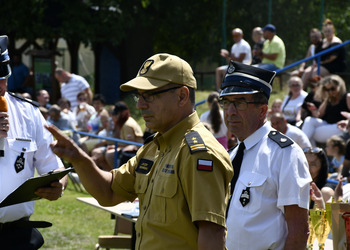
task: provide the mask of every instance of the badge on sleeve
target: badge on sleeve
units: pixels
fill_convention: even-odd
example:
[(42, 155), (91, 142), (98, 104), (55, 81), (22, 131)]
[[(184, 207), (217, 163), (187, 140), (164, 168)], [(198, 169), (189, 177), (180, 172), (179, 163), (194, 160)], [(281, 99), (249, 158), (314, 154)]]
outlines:
[(197, 170), (206, 171), (213, 171), (213, 161), (209, 160), (198, 159), (197, 164)]
[(15, 169), (16, 172), (18, 173), (24, 169), (25, 162), (24, 153), (23, 151), (17, 158), (14, 165)]
[(139, 162), (138, 166), (137, 166), (135, 171), (138, 173), (146, 174), (150, 171), (152, 167), (154, 162), (150, 160), (142, 158)]
[(243, 207), (247, 205), (249, 203), (250, 199), (250, 187), (245, 188), (247, 189), (242, 190), (242, 193), (240, 197), (240, 201)]

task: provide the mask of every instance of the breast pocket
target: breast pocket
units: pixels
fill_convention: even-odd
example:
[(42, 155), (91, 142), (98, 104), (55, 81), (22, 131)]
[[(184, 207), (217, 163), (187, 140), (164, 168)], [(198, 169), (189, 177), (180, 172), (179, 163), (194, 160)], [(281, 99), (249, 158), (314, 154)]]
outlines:
[(33, 166), (34, 162), (33, 163), (34, 155), (35, 151), (37, 150), (37, 146), (35, 142), (30, 139), (24, 140), (8, 139), (9, 151), (9, 164), (13, 166), (15, 171), (19, 174), (23, 174), (27, 172), (28, 171), (33, 171), (34, 168), (30, 168), (30, 166)]
[[(253, 213), (260, 209), (261, 209), (264, 193), (265, 187), (264, 183), (266, 182), (267, 178), (266, 176), (256, 173), (245, 172), (239, 177), (239, 181), (236, 186), (234, 201), (236, 208), (244, 210)], [(243, 207), (240, 201), (240, 198), (244, 190), (249, 189), (249, 200), (248, 204)]]
[(159, 176), (154, 185), (153, 191), (154, 195), (152, 198), (154, 202), (153, 201), (152, 206), (150, 209), (150, 215), (153, 220), (157, 222), (166, 223), (172, 223), (176, 221), (177, 217), (178, 202), (175, 196), (177, 192), (178, 184), (177, 180), (175, 176)]

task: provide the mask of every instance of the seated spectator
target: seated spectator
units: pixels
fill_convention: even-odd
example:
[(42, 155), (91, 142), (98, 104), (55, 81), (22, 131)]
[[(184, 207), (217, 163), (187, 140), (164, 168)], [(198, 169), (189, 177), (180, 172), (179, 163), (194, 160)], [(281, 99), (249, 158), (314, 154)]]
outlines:
[(337, 75), (331, 75), (326, 77), (322, 80), (318, 91), (323, 101), (319, 108), (312, 111), (312, 116), (306, 117), (302, 129), (309, 139), (312, 145), (315, 146), (316, 142), (321, 143), (326, 143), (327, 139), (334, 135), (341, 135), (343, 131), (339, 127), (338, 129), (337, 123), (345, 119), (344, 118), (341, 113), (343, 111), (350, 112), (350, 94), (346, 92), (346, 88), (345, 83), (342, 78)]
[(74, 141), (75, 143), (79, 143), (79, 135), (75, 133), (72, 132), (72, 130), (75, 130), (75, 126), (72, 122), (72, 121), (67, 118), (61, 111), (61, 108), (57, 105), (55, 104), (50, 107), (49, 112), (48, 123), (54, 125), (61, 130), (66, 130), (70, 132), (67, 132)]
[(260, 52), (262, 51), (264, 42), (265, 40), (263, 36), (263, 31), (261, 27), (255, 27), (252, 32), (252, 40), (254, 41), (254, 45), (252, 51), (252, 65), (261, 63)]
[(335, 173), (335, 175), (332, 175), (333, 179), (337, 179), (339, 173), (340, 174), (341, 173), (342, 165), (345, 158), (345, 145), (346, 147), (344, 140), (340, 137), (335, 135), (331, 137), (327, 140), (326, 147), (325, 149), (328, 157), (332, 158), (331, 162), (330, 163), (330, 167), (329, 172), (331, 173)]
[(271, 109), (268, 110), (267, 119), (270, 120), (271, 116), (276, 113), (278, 112), (282, 112), (282, 103), (283, 103), (281, 99), (278, 98), (274, 100), (271, 106)]
[(71, 110), (71, 105), (69, 100), (65, 98), (60, 98), (57, 103), (60, 108), (61, 108), (61, 112), (73, 123), (75, 128), (76, 128), (76, 119), (74, 114)]
[(22, 93), (20, 95), (25, 98), (27, 99), (31, 99), (32, 101), (32, 97), (30, 93), (26, 92)]
[[(322, 46), (322, 36), (321, 32), (317, 28), (313, 28), (310, 32), (310, 38), (311, 44), (309, 47), (305, 58), (307, 58), (315, 55), (316, 48), (318, 48)], [(295, 76), (302, 77), (305, 71), (305, 69), (307, 62), (304, 62), (300, 64), (299, 68), (291, 73), (292, 76)], [(314, 68), (317, 67), (316, 60), (314, 60), (316, 59), (312, 60), (312, 67), (310, 68)], [(304, 89), (305, 89), (308, 87), (305, 82)]]
[(307, 159), (309, 166), (310, 173), (313, 181), (310, 187), (310, 197), (312, 201), (310, 204), (310, 208), (314, 208), (314, 202), (317, 206), (317, 208), (325, 208), (325, 202), (329, 200), (331, 197), (326, 188), (325, 191), (325, 186), (327, 181), (328, 173), (328, 163), (326, 153), (320, 148), (304, 148), (303, 150)]
[[(95, 94), (93, 98), (93, 108), (94, 106), (96, 112), (91, 116), (87, 124), (88, 125), (89, 133), (92, 133), (98, 135), (102, 130), (106, 130), (101, 134), (106, 134), (106, 131), (109, 130), (109, 123), (110, 123), (108, 111), (105, 108), (105, 100), (102, 94)], [(90, 153), (93, 148), (95, 147), (97, 143), (101, 142), (101, 140), (97, 138), (82, 138), (81, 143), (81, 147), (85, 152)]]
[(301, 80), (298, 76), (292, 76), (288, 82), (289, 90), (289, 91), (288, 95), (284, 98), (282, 105), (282, 112), (289, 123), (293, 125), (300, 125), (298, 124), (301, 120), (301, 107), (307, 94), (308, 93), (303, 90), (303, 85)]
[[(130, 115), (129, 109), (126, 103), (121, 101), (116, 103), (114, 109), (112, 113), (112, 118), (114, 126), (113, 131), (113, 137), (119, 139), (141, 143), (143, 143), (143, 133), (141, 128), (139, 125)], [(111, 171), (114, 167), (114, 163), (115, 147), (114, 143), (110, 143), (106, 141), (102, 144), (98, 144), (101, 146), (110, 144), (109, 146), (97, 148), (92, 151), (92, 158), (94, 159), (98, 166), (107, 171)], [(118, 143), (118, 148), (119, 162), (118, 166), (124, 163), (135, 154), (138, 148), (137, 146), (120, 143)]]
[[(341, 47), (328, 53), (322, 56), (321, 57), (320, 76), (324, 77), (325, 76), (339, 72), (345, 71), (346, 67), (346, 52), (344, 47)], [(333, 24), (330, 19), (326, 19), (323, 25), (322, 31), (325, 37), (322, 42), (322, 46), (316, 48), (316, 53), (320, 52), (340, 44), (342, 43), (341, 39), (335, 36), (335, 29)], [(317, 67), (309, 66), (305, 71), (302, 77), (303, 82), (306, 86), (309, 82), (317, 73)]]
[(318, 109), (321, 104), (320, 97), (315, 96), (315, 94), (320, 85), (321, 78), (319, 76), (315, 76), (311, 81), (309, 87), (310, 85), (310, 89), (311, 89), (308, 94), (305, 98), (303, 103), (301, 107), (301, 120), (304, 121), (307, 116), (312, 116), (312, 111)]
[(296, 127), (288, 123), (283, 114), (284, 113), (274, 113), (271, 117), (270, 121), (273, 128), (277, 130), (291, 138), (294, 141), (302, 148), (310, 148), (311, 144), (308, 138), (303, 131)]
[(77, 97), (78, 101), (78, 105), (73, 109), (73, 114), (75, 115), (75, 119), (77, 124), (77, 130), (85, 132), (89, 132), (88, 126), (88, 122), (91, 116), (96, 112), (94, 107), (88, 104), (87, 101), (87, 94), (84, 92), (80, 92)]
[(209, 124), (215, 138), (223, 145), (226, 150), (228, 149), (228, 131), (226, 126), (224, 122), (224, 116), (219, 104), (219, 94), (216, 92), (212, 92), (208, 97), (207, 102), (210, 110), (203, 113), (200, 117), (200, 121)]
[(262, 58), (262, 62), (253, 66), (273, 71), (283, 68), (285, 63), (285, 59), (286, 55), (284, 42), (276, 34), (276, 30), (275, 26), (271, 24), (267, 24), (263, 29), (263, 35), (265, 40), (262, 51), (258, 51), (259, 57)]
[(43, 89), (41, 89), (37, 91), (36, 95), (36, 99), (40, 106), (45, 108), (48, 109), (51, 107), (50, 101), (50, 97), (49, 93), (45, 90)]
[[(232, 37), (235, 43), (234, 44), (231, 49), (231, 52), (229, 52), (225, 49), (221, 49), (220, 55), (225, 58), (228, 62), (231, 60), (239, 62), (246, 64), (251, 64), (251, 48), (248, 42), (243, 39), (243, 32), (240, 28), (236, 28), (232, 30)], [(219, 90), (225, 74), (227, 70), (227, 65), (225, 65), (220, 67), (216, 68), (216, 89)]]
[(46, 107), (39, 106), (39, 109), (45, 120), (48, 120), (49, 116), (49, 112), (48, 109), (44, 108)]

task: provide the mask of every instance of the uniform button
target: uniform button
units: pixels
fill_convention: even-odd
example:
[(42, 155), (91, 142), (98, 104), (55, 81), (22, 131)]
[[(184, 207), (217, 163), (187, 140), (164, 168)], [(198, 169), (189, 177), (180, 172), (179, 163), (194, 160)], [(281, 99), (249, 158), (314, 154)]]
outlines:
[(152, 179), (151, 182), (152, 184), (154, 181), (154, 179)]
[(161, 191), (161, 193), (164, 193), (164, 188), (162, 188)]
[(143, 206), (143, 209), (146, 210), (147, 206)]
[(249, 182), (248, 185), (251, 185), (251, 182)]
[(140, 186), (139, 184), (138, 189), (141, 189), (141, 185)]
[(138, 233), (137, 236), (140, 237), (141, 235), (141, 233)]

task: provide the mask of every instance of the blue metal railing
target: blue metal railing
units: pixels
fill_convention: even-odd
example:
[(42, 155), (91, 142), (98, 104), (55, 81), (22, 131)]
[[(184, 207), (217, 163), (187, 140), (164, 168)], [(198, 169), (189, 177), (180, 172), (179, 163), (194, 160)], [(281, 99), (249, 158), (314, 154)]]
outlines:
[(276, 72), (277, 74), (289, 69), (298, 65), (304, 62), (315, 59), (316, 57), (317, 61), (318, 69), (318, 73), (319, 75), (320, 59), (321, 56), (330, 52), (346, 45), (350, 43), (350, 40), (348, 40), (343, 43), (327, 49), (322, 51), (318, 53), (313, 56), (308, 57), (293, 63), (281, 69), (276, 70)]

